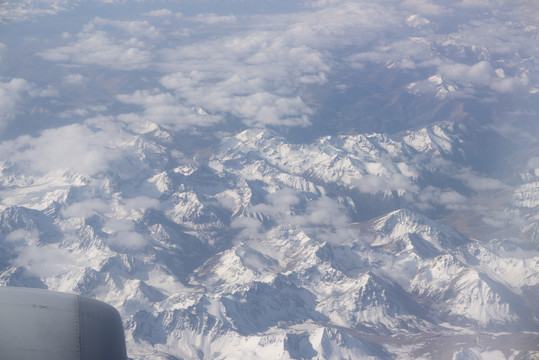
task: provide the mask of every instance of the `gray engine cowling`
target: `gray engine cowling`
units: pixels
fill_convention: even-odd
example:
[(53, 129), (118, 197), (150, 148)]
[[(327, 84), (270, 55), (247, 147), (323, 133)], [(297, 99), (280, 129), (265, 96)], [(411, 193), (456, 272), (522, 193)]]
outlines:
[(127, 360), (124, 332), (121, 317), (115, 308), (103, 302), (82, 296), (45, 290), (11, 287), (0, 287), (0, 359), (6, 360)]

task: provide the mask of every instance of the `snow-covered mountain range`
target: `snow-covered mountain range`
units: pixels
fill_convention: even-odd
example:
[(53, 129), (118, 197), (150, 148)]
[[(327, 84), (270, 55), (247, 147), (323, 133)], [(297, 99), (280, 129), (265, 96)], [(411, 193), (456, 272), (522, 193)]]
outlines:
[[(175, 158), (167, 144), (175, 135), (161, 129), (139, 134), (119, 145), (133, 153), (131, 160), (138, 170), (128, 174), (121, 168), (90, 177), (67, 173), (25, 178), (21, 185), (6, 179), (2, 192), (4, 203), (20, 203), (2, 208), (2, 285), (51, 288), (100, 298), (118, 307), (125, 318), (129, 347), (134, 358), (194, 358), (198, 357), (217, 358), (390, 358), (402, 356), (397, 339), (407, 338), (417, 352), (430, 352), (426, 334), (444, 337), (455, 354), (463, 348), (475, 348), (476, 336), (527, 338), (537, 329), (537, 307), (533, 299), (539, 288), (537, 241), (524, 230), (537, 225), (532, 194), (527, 191), (536, 179), (502, 191), (515, 192), (507, 201), (507, 211), (517, 212), (527, 224), (517, 238), (494, 238), (484, 242), (457, 231), (444, 217), (448, 207), (468, 206), (465, 196), (486, 191), (473, 188), (472, 181), (495, 182), (474, 172), (465, 160), (466, 130), (462, 124), (443, 123), (396, 136), (377, 134), (323, 137), (309, 144), (293, 144), (267, 130), (248, 130), (225, 139), (203, 157), (190, 161)], [(17, 167), (5, 161), (1, 178), (17, 179)], [(382, 214), (369, 219), (363, 206)], [(440, 191), (438, 177), (445, 176), (445, 187)], [(525, 347), (512, 349), (517, 354), (533, 350)], [(470, 338), (462, 344), (458, 338), (465, 332)], [(438, 221), (421, 214), (432, 214)], [(507, 348), (491, 347), (506, 352)]]

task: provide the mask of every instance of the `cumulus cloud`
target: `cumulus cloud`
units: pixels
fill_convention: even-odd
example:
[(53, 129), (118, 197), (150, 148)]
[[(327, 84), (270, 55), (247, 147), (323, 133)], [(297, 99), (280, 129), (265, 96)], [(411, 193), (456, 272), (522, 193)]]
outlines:
[(335, 200), (325, 196), (310, 200), (305, 203), (302, 202), (297, 192), (288, 188), (284, 188), (268, 194), (266, 197), (266, 202), (249, 207), (246, 212), (249, 217), (241, 217), (234, 220), (233, 226), (236, 227), (259, 231), (263, 230), (263, 225), (259, 217), (260, 215), (268, 219), (272, 219), (277, 224), (284, 224), (301, 226), (306, 227), (324, 227), (343, 226), (347, 223), (348, 219), (345, 208)]
[(145, 196), (139, 196), (137, 197), (124, 199), (124, 204), (127, 209), (132, 210), (158, 209), (160, 208), (160, 203), (158, 199), (152, 198)]
[(103, 131), (94, 132), (87, 126), (83, 124), (74, 124), (53, 129), (44, 130), (38, 137), (22, 136), (16, 139), (0, 143), (0, 158), (5, 161), (15, 163), (20, 168), (30, 172), (45, 173), (60, 170), (65, 170), (88, 175), (92, 175), (108, 169), (110, 161), (118, 157), (121, 154), (113, 149), (116, 148), (114, 134), (108, 134)]
[(63, 80), (65, 82), (64, 83), (72, 85), (85, 85), (88, 81), (89, 79), (80, 74), (68, 74), (70, 75), (66, 75)]
[(419, 15), (415, 14), (411, 15), (406, 19), (406, 21), (409, 25), (417, 28), (418, 27), (424, 26), (430, 24), (430, 21), (427, 19)]
[(505, 77), (503, 69), (496, 69), (499, 71), (495, 71), (490, 63), (486, 61), (481, 61), (472, 65), (457, 63), (439, 65), (438, 72), (443, 79), (456, 82), (458, 85), (466, 87), (488, 87), (500, 93), (507, 93), (512, 92), (523, 86), (523, 83), (519, 79), (512, 77)]
[(329, 49), (349, 45), (360, 48), (381, 37), (386, 32), (404, 21), (405, 15), (399, 12), (397, 8), (390, 2), (354, 1), (340, 1), (340, 2), (324, 4), (322, 8), (317, 11), (304, 13), (284, 20), (290, 24), (284, 35), (297, 44), (305, 44), (311, 47)]
[(2, 82), (0, 78), (0, 136), (9, 123), (16, 118), (17, 113), (21, 110), (20, 106), (26, 95), (30, 97), (45, 97), (56, 96), (59, 94), (57, 90), (48, 85), (46, 88), (40, 88), (31, 83), (26, 80), (19, 78), (14, 78), (9, 81)]
[(539, 177), (539, 157), (533, 157), (527, 161), (527, 168), (530, 170), (532, 170), (535, 176)]
[(107, 107), (103, 105), (96, 105), (94, 106), (89, 106), (84, 108), (80, 108), (70, 109), (63, 112), (57, 115), (61, 118), (86, 117), (88, 116), (92, 113), (98, 112), (97, 113), (103, 112), (107, 110)]
[(287, 217), (292, 215), (294, 205), (296, 205), (301, 201), (298, 197), (296, 192), (290, 189), (285, 188), (274, 192), (267, 195), (266, 198), (267, 202), (253, 206), (249, 211), (252, 213), (260, 213), (266, 216), (271, 217)]
[[(212, 123), (201, 119), (195, 120), (188, 110), (198, 106), (215, 115), (230, 114), (248, 126), (309, 126), (313, 110), (302, 96), (302, 87), (312, 84), (325, 84), (334, 65), (340, 61), (331, 54), (331, 49), (350, 46), (358, 52), (347, 58), (347, 64), (353, 67), (361, 67), (370, 62), (388, 63), (404, 69), (426, 69), (451, 83), (455, 92), (471, 95), (470, 89), (476, 86), (486, 87), (496, 92), (512, 92), (521, 87), (522, 80), (519, 76), (497, 77), (492, 68), (490, 58), (477, 56), (474, 63), (453, 61), (449, 53), (450, 48), (456, 46), (460, 49), (471, 47), (482, 49), (491, 39), (485, 30), (482, 39), (464, 26), (452, 34), (441, 36), (436, 31), (436, 22), (428, 19), (457, 11), (437, 2), (422, 0), (408, 0), (395, 6), (386, 6), (392, 2), (323, 1), (316, 4), (317, 9), (298, 13), (244, 17), (203, 14), (183, 20), (212, 24), (242, 22), (242, 32), (236, 32), (232, 26), (213, 37), (183, 42), (176, 47), (159, 48), (155, 43), (149, 44), (139, 39), (156, 39), (163, 35), (162, 22), (159, 29), (149, 21), (119, 21), (101, 18), (93, 19), (68, 45), (41, 52), (41, 56), (52, 61), (99, 65), (124, 70), (146, 69), (153, 65), (164, 74), (161, 78), (161, 84), (175, 93), (174, 102), (163, 103), (163, 113), (170, 112), (172, 118), (176, 113), (187, 119), (183, 124)], [(168, 122), (155, 106), (151, 110), (145, 106), (143, 116), (133, 113), (128, 115), (131, 121), (148, 120), (147, 112), (152, 112), (157, 121)], [(152, 18), (165, 18), (172, 22), (177, 20), (169, 9), (158, 9), (144, 14)], [(412, 90), (417, 94), (428, 91), (437, 85), (419, 78)], [(512, 36), (502, 35), (502, 43), (509, 44)], [(401, 31), (396, 37), (392, 30), (401, 26)], [(75, 83), (83, 79), (71, 78), (68, 82)], [(175, 23), (171, 31), (179, 31)], [(195, 24), (191, 31), (198, 31)]]
[(117, 99), (123, 103), (140, 106), (144, 108), (144, 112), (140, 114), (136, 112), (119, 115), (118, 119), (127, 123), (138, 123), (146, 121), (162, 125), (177, 130), (190, 128), (194, 126), (207, 126), (215, 124), (222, 120), (220, 116), (208, 114), (200, 108), (183, 104), (172, 94), (155, 89), (151, 91), (147, 90), (138, 90), (131, 94), (122, 94), (117, 96)]
[(462, 181), (470, 188), (475, 191), (494, 190), (499, 190), (506, 189), (509, 187), (507, 185), (496, 179), (481, 176), (467, 169), (464, 169), (454, 174), (453, 173), (453, 177)]
[(532, 158), (528, 160), (527, 165), (528, 169), (538, 169), (539, 167), (539, 157), (532, 157)]
[(255, 240), (263, 238), (263, 233), (264, 227), (262, 223), (259, 219), (252, 217), (240, 217), (233, 219), (230, 225), (232, 229), (241, 229), (238, 235), (238, 239), (250, 239)]
[(232, 15), (228, 15), (222, 16), (209, 13), (211, 14), (200, 14), (193, 18), (192, 19), (192, 20), (206, 24), (211, 25), (221, 23), (235, 23), (236, 21), (236, 16)]
[(29, 242), (33, 242), (37, 241), (39, 236), (36, 230), (34, 233), (24, 229), (18, 229), (13, 231), (6, 235), (5, 240), (5, 241), (14, 243), (25, 242), (23, 243)]
[(305, 2), (310, 6), (315, 7), (324, 7), (329, 5), (333, 5), (344, 2), (342, 1), (344, 0), (313, 0)]
[(22, 97), (24, 93), (28, 93), (32, 89), (32, 85), (26, 80), (18, 78), (14, 78), (7, 82), (0, 82), (0, 135), (10, 121), (14, 119), (18, 104), (22, 101)]
[(73, 5), (64, 0), (43, 0), (39, 1), (4, 1), (0, 7), (0, 22), (3, 22), (7, 20), (16, 21), (22, 21), (39, 16), (52, 15), (58, 14), (60, 12), (68, 10)]
[(40, 246), (32, 244), (28, 244), (15, 248), (18, 254), (16, 258), (11, 261), (14, 266), (23, 266), (33, 273), (42, 277), (46, 277), (61, 273), (77, 267), (82, 259), (75, 254), (71, 253), (66, 249), (56, 247), (52, 245), (48, 246)]
[(511, 93), (523, 87), (523, 82), (519, 79), (512, 77), (508, 78), (493, 79), (490, 85), (491, 88), (496, 91), (500, 93)]
[(494, 71), (489, 63), (485, 61), (482, 61), (471, 66), (464, 64), (454, 63), (456, 64), (444, 64), (439, 67), (439, 71), (443, 78), (454, 80), (466, 85), (481, 85), (485, 86), (489, 84)]
[(166, 68), (182, 70), (165, 76), (160, 80), (162, 85), (172, 90), (189, 104), (198, 105), (213, 113), (229, 113), (239, 118), (249, 126), (279, 125), (304, 126), (309, 124), (309, 116), (313, 113), (298, 93), (302, 83), (325, 83), (325, 73), (329, 68), (324, 62), (320, 53), (306, 47), (289, 47), (280, 40), (273, 39), (269, 34), (254, 34), (245, 39), (237, 38), (229, 39), (224, 42), (213, 42), (189, 46), (164, 53), (167, 59)]
[(396, 40), (389, 45), (358, 53), (346, 57), (345, 60), (349, 65), (355, 68), (362, 68), (369, 63), (385, 63), (391, 65), (395, 64), (401, 69), (414, 69), (420, 67), (427, 67), (435, 65), (440, 61), (437, 55), (432, 49), (433, 43), (422, 37), (409, 37), (408, 39)]
[(153, 10), (149, 12), (145, 13), (145, 15), (152, 17), (156, 17), (160, 18), (169, 17), (173, 15), (172, 11), (168, 9), (160, 9), (156, 10)]
[(7, 48), (4, 44), (0, 42), (0, 61), (2, 60), (4, 52), (5, 52)]
[[(136, 196), (138, 197), (117, 199), (118, 201), (114, 206), (114, 217), (118, 219), (126, 219), (133, 220), (140, 219), (146, 210), (151, 209), (160, 209), (161, 207), (160, 200), (146, 196)], [(129, 229), (123, 229), (126, 230), (133, 230), (135, 229), (130, 227)]]
[(497, 0), (463, 0), (456, 4), (456, 5), (466, 8), (482, 8), (494, 6), (499, 6), (501, 1)]
[[(537, 30), (533, 25), (532, 17), (527, 16), (527, 2), (522, 2), (514, 8), (502, 10), (495, 15), (478, 20), (470, 20), (467, 7), (483, 7), (480, 1), (471, 1), (451, 5), (423, 0), (408, 0), (399, 3), (393, 16), (395, 22), (401, 25), (408, 24), (407, 28), (400, 26), (401, 35), (385, 38), (381, 41), (373, 41), (374, 46), (362, 49), (344, 59), (353, 67), (361, 68), (370, 63), (375, 63), (404, 70), (411, 69), (421, 69), (424, 77), (416, 79), (410, 86), (410, 90), (416, 94), (442, 91), (439, 97), (452, 96), (483, 96), (485, 91), (492, 93), (512, 93), (531, 86), (530, 76), (532, 64), (526, 59), (535, 58), (539, 55), (537, 48), (529, 46), (530, 36), (537, 37)], [(440, 34), (436, 27), (441, 15), (450, 19), (455, 26), (453, 30)], [(487, 0), (488, 6), (503, 8), (504, 4), (500, 3), (495, 5)], [(503, 70), (512, 76), (499, 76)], [(514, 21), (524, 17), (529, 21)], [(430, 81), (435, 78), (441, 81)]]
[(114, 246), (129, 250), (134, 250), (139, 249), (145, 247), (148, 243), (147, 239), (146, 239), (140, 234), (135, 231), (119, 231), (109, 238), (109, 243)]
[(525, 84), (520, 78), (514, 77), (500, 77), (493, 69), (490, 63), (486, 61), (482, 61), (475, 64), (470, 65), (459, 63), (443, 64), (438, 67), (437, 74), (432, 76), (425, 80), (410, 83), (407, 88), (413, 93), (437, 93), (437, 97), (456, 96), (474, 96), (485, 89), (489, 89), (499, 93), (511, 93), (523, 88)]
[(434, 15), (438, 16), (450, 13), (452, 11), (448, 8), (437, 4), (432, 1), (426, 0), (406, 0), (399, 5), (409, 9), (412, 9), (419, 12), (424, 15)]
[(89, 217), (96, 214), (101, 214), (109, 212), (111, 210), (109, 205), (100, 199), (90, 199), (68, 205), (62, 212), (62, 216), (66, 218), (73, 217), (78, 217), (82, 218)]
[(243, 241), (255, 241), (250, 243), (256, 247), (267, 237), (268, 227), (279, 227), (285, 229), (292, 229), (303, 232), (316, 239), (333, 244), (349, 243), (358, 239), (359, 232), (355, 229), (351, 229), (349, 225), (350, 221), (345, 207), (337, 201), (326, 196), (304, 201), (300, 200), (299, 194), (293, 190), (285, 188), (266, 195), (266, 202), (248, 208), (244, 216), (235, 218), (231, 223), (232, 228), (241, 229), (237, 237)]
[(160, 207), (160, 202), (156, 199), (150, 198), (146, 196), (139, 196), (133, 198), (119, 199), (118, 203), (112, 203), (96, 198), (92, 198), (70, 204), (63, 209), (62, 216), (65, 218), (75, 217), (80, 218), (87, 218), (97, 214), (106, 220), (103, 226), (102, 231), (107, 234), (106, 241), (110, 246), (124, 250), (140, 249), (148, 244), (147, 239), (136, 231), (135, 224), (131, 219), (133, 218), (133, 212), (137, 212), (152, 208), (156, 209)]
[(417, 201), (413, 204), (422, 211), (428, 211), (440, 206), (450, 210), (458, 210), (468, 208), (467, 198), (454, 190), (448, 189), (442, 189), (432, 186), (428, 186), (420, 190), (417, 196)]
[(383, 175), (376, 175), (368, 174), (357, 180), (352, 184), (360, 191), (369, 194), (375, 194), (383, 192), (388, 192), (397, 191), (400, 195), (404, 195), (405, 192), (415, 192), (419, 191), (419, 187), (411, 181), (411, 179), (399, 173), (391, 173)]
[(198, 105), (212, 113), (228, 113), (242, 120), (245, 125), (259, 127), (279, 125), (294, 126), (308, 126), (313, 111), (301, 96), (302, 87), (312, 84), (323, 84), (327, 82), (327, 75), (331, 70), (331, 59), (328, 55), (327, 48), (365, 43), (378, 36), (377, 32), (387, 26), (396, 24), (394, 11), (374, 3), (359, 4), (352, 2), (342, 2), (314, 11), (290, 15), (284, 14), (254, 17), (245, 23), (250, 30), (244, 33), (226, 33), (218, 38), (180, 46), (175, 49), (167, 49), (162, 52), (163, 59), (158, 66), (164, 71), (173, 73), (161, 78), (161, 84), (192, 105)]
[(107, 240), (110, 245), (126, 250), (132, 250), (139, 249), (147, 245), (148, 241), (140, 234), (135, 231), (135, 226), (132, 221), (119, 219), (111, 219), (106, 222), (102, 230), (110, 235)]
[(106, 19), (97, 17), (93, 20), (91, 24), (85, 27), (84, 31), (88, 32), (93, 30), (97, 27), (107, 27), (107, 26), (119, 29), (124, 31), (132, 36), (139, 37), (147, 37), (153, 39), (157, 39), (160, 35), (159, 31), (152, 25), (147, 21), (123, 21)]
[(330, 227), (342, 227), (347, 226), (349, 220), (344, 207), (335, 200), (323, 195), (322, 197), (308, 203), (305, 211), (302, 215), (294, 217), (294, 222), (298, 224), (313, 226)]
[(70, 62), (87, 65), (97, 65), (104, 66), (119, 70), (132, 70), (143, 69), (149, 66), (152, 59), (151, 52), (147, 50), (145, 43), (133, 37), (126, 40), (113, 38), (103, 31), (92, 31), (77, 33), (77, 40), (68, 45), (43, 51), (38, 55), (47, 60), (57, 62)]

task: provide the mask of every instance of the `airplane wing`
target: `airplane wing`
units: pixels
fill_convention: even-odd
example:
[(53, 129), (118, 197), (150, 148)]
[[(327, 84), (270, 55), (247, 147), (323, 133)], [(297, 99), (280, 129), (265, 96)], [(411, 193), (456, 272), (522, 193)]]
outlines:
[(0, 359), (6, 360), (127, 360), (124, 332), (121, 317), (115, 308), (103, 302), (82, 296), (45, 290), (11, 287), (0, 287)]

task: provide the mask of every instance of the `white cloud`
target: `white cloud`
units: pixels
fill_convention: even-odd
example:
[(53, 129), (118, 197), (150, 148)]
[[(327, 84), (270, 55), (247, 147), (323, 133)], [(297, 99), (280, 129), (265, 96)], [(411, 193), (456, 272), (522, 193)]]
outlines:
[(30, 172), (46, 173), (51, 171), (64, 170), (82, 174), (92, 175), (108, 169), (109, 162), (121, 155), (117, 150), (115, 135), (101, 131), (94, 132), (84, 124), (74, 124), (44, 131), (38, 137), (22, 136), (16, 139), (0, 143), (0, 159), (16, 164), (20, 168)]
[(437, 54), (432, 50), (433, 44), (427, 39), (420, 37), (409, 37), (408, 39), (396, 40), (389, 45), (371, 50), (358, 53), (346, 57), (345, 60), (351, 67), (362, 68), (368, 63), (396, 64), (401, 69), (413, 69), (419, 67), (427, 67), (435, 65), (440, 62)]
[(27, 1), (4, 1), (0, 7), (0, 23), (7, 20), (16, 21), (22, 21), (39, 16), (54, 15), (62, 11), (66, 11), (70, 6), (69, 2), (65, 0), (49, 0), (31, 1), (25, 0)]
[(271, 225), (285, 229), (293, 229), (307, 233), (311, 237), (334, 244), (350, 243), (358, 238), (359, 230), (349, 228), (350, 219), (344, 206), (327, 196), (322, 196), (302, 203), (297, 192), (290, 189), (285, 188), (266, 195), (266, 202), (248, 208), (243, 216), (233, 219), (231, 226), (241, 230), (238, 239), (256, 242), (252, 245), (258, 244), (265, 239), (268, 233), (267, 223), (262, 222), (268, 219), (271, 221)]
[(72, 85), (85, 85), (88, 81), (89, 79), (80, 74), (69, 74), (64, 77), (64, 83)]
[(158, 10), (153, 10), (149, 12), (145, 13), (145, 15), (152, 17), (157, 17), (161, 18), (165, 17), (169, 17), (173, 15), (172, 11), (168, 9), (160, 9)]
[(527, 168), (530, 170), (532, 170), (536, 177), (539, 177), (539, 157), (533, 157), (527, 161)]
[(245, 38), (236, 38), (228, 39), (224, 42), (213, 42), (194, 45), (165, 52), (167, 68), (182, 70), (161, 79), (161, 85), (174, 90), (178, 97), (186, 100), (188, 104), (201, 106), (212, 113), (230, 113), (239, 118), (249, 126), (282, 125), (297, 125), (304, 126), (310, 124), (308, 119), (312, 111), (299, 95), (299, 88), (302, 83), (325, 82), (325, 72), (329, 69), (323, 60), (321, 54), (315, 50), (304, 47), (289, 47), (280, 39), (274, 39), (268, 34), (253, 34)]
[(48, 247), (32, 245), (27, 245), (18, 249), (18, 255), (12, 262), (13, 265), (18, 266), (24, 266), (32, 272), (40, 276), (45, 277), (50, 276), (74, 267), (76, 266), (76, 255), (71, 254), (67, 250), (49, 246)]
[[(378, 36), (377, 32), (387, 26), (396, 24), (395, 11), (374, 3), (358, 4), (354, 2), (343, 2), (312, 12), (252, 17), (242, 24), (249, 27), (245, 32), (226, 32), (215, 40), (200, 41), (162, 51), (163, 60), (160, 64), (161, 71), (174, 72), (162, 78), (161, 84), (175, 91), (177, 96), (193, 106), (198, 105), (212, 113), (229, 113), (240, 119), (248, 126), (284, 125), (289, 126), (308, 126), (312, 110), (301, 96), (301, 88), (308, 84), (322, 84), (326, 82), (332, 58), (328, 57), (327, 48), (365, 43)], [(239, 21), (244, 19), (228, 17), (215, 17), (205, 14), (198, 16), (199, 20), (214, 22), (218, 20)]]
[(62, 216), (65, 218), (74, 217), (78, 217), (83, 218), (91, 216), (95, 214), (103, 214), (108, 212), (111, 210), (109, 205), (102, 200), (98, 199), (90, 199), (68, 205), (62, 212)]
[(470, 65), (459, 63), (447, 63), (441, 64), (438, 68), (437, 74), (432, 76), (425, 80), (410, 83), (407, 88), (413, 93), (422, 93), (437, 92), (440, 98), (450, 95), (455, 96), (472, 96), (482, 89), (489, 89), (499, 93), (510, 93), (518, 90), (524, 88), (525, 84), (522, 80), (516, 77), (505, 77), (501, 78), (493, 69), (490, 63), (486, 61), (482, 61), (475, 64)]
[(123, 21), (106, 19), (97, 17), (93, 20), (91, 24), (86, 26), (85, 29), (87, 32), (94, 29), (94, 27), (104, 27), (108, 26), (123, 30), (132, 36), (139, 37), (147, 37), (153, 39), (157, 39), (160, 35), (159, 31), (152, 25), (147, 21)]
[(453, 190), (442, 189), (431, 186), (427, 186), (420, 191), (417, 195), (417, 201), (414, 202), (414, 205), (421, 210), (426, 211), (430, 210), (436, 207), (441, 206), (451, 210), (457, 210), (468, 209), (467, 198)]
[(404, 21), (403, 14), (399, 13), (394, 6), (380, 2), (362, 1), (343, 1), (332, 6), (328, 6), (314, 12), (295, 14), (289, 18), (282, 17), (282, 25), (288, 27), (283, 36), (292, 44), (296, 46), (303, 44), (312, 48), (325, 49), (333, 49), (343, 46), (352, 46), (356, 48), (360, 48), (381, 37), (386, 32)]
[(295, 191), (286, 188), (269, 194), (266, 197), (267, 203), (257, 205), (252, 207), (249, 211), (253, 213), (261, 213), (276, 220), (280, 224), (291, 224), (310, 227), (343, 226), (349, 221), (345, 211), (344, 207), (334, 200), (326, 196), (322, 196), (314, 200), (308, 201), (304, 209), (300, 205), (300, 199)]
[(5, 52), (7, 48), (3, 43), (0, 43), (0, 61), (2, 60), (3, 56), (3, 55)]
[(253, 239), (257, 239), (261, 238), (261, 235), (263, 228), (261, 221), (253, 217), (240, 217), (232, 220), (231, 225), (231, 229), (242, 229), (238, 237), (241, 238)]
[(13, 231), (6, 235), (5, 240), (5, 241), (15, 243), (21, 243), (34, 242), (38, 240), (39, 235), (35, 232), (31, 232), (24, 229), (18, 229)]
[(151, 52), (147, 50), (145, 44), (135, 38), (131, 38), (126, 40), (120, 39), (114, 39), (109, 36), (103, 31), (95, 31), (91, 32), (84, 32), (77, 34), (78, 40), (68, 45), (44, 51), (38, 54), (46, 60), (57, 62), (70, 62), (88, 65), (97, 65), (104, 66), (119, 70), (129, 70), (144, 69), (150, 65), (152, 58)]
[(357, 180), (352, 184), (361, 192), (369, 194), (375, 194), (385, 192), (397, 191), (401, 195), (407, 192), (415, 192), (419, 191), (419, 187), (412, 182), (411, 179), (399, 173), (390, 173), (377, 176), (379, 175), (368, 174)]
[(473, 85), (485, 86), (489, 85), (494, 72), (491, 65), (486, 61), (482, 61), (473, 65), (469, 65), (456, 63), (452, 64), (444, 64), (439, 67), (439, 72), (443, 78), (456, 81), (467, 86), (475, 86)]
[(296, 222), (300, 224), (307, 224), (311, 226), (317, 226), (327, 227), (325, 226), (342, 227), (347, 226), (349, 220), (345, 210), (338, 202), (326, 196), (322, 196), (314, 201), (309, 202), (304, 215), (302, 216), (296, 216)]
[(115, 216), (133, 220), (138, 219), (142, 216), (147, 209), (161, 209), (161, 204), (159, 200), (155, 198), (151, 198), (146, 196), (138, 196), (133, 198), (126, 198), (121, 200), (121, 204), (116, 210)]
[(107, 107), (103, 105), (96, 105), (94, 106), (88, 106), (84, 108), (80, 108), (70, 109), (58, 114), (58, 117), (67, 119), (74, 118), (88, 117), (91, 113), (102, 113), (106, 111)]
[(521, 80), (513, 77), (508, 77), (510, 78), (494, 79), (493, 79), (490, 85), (491, 88), (496, 91), (502, 93), (510, 93), (514, 92), (520, 88), (523, 88), (523, 84)]
[(267, 216), (272, 217), (277, 217), (281, 218), (290, 216), (292, 213), (292, 207), (300, 202), (296, 192), (290, 189), (284, 189), (278, 190), (273, 193), (268, 194), (266, 197), (267, 202), (253, 206), (249, 211), (252, 213), (261, 213)]
[[(175, 92), (177, 105), (163, 107), (167, 112), (174, 108), (185, 116), (185, 109), (200, 106), (213, 114), (229, 113), (239, 118), (248, 126), (284, 125), (307, 126), (312, 110), (301, 96), (301, 87), (307, 84), (326, 82), (334, 60), (328, 54), (328, 49), (350, 45), (360, 49), (364, 45), (377, 43), (377, 39), (385, 39), (378, 48), (369, 46), (369, 51), (362, 51), (348, 58), (349, 65), (360, 67), (367, 62), (386, 62), (396, 64), (402, 69), (428, 68), (439, 70), (429, 75), (440, 75), (455, 83), (455, 91), (470, 96), (472, 87), (483, 86), (498, 92), (516, 91), (520, 84), (517, 77), (502, 79), (495, 77), (489, 60), (479, 59), (472, 66), (450, 60), (444, 50), (452, 46), (488, 46), (489, 42), (482, 41), (465, 27), (453, 34), (442, 36), (436, 33), (436, 26), (425, 17), (450, 13), (450, 9), (426, 0), (409, 0), (394, 7), (381, 3), (344, 1), (319, 3), (320, 9), (291, 15), (253, 17), (242, 23), (247, 31), (240, 33), (227, 31), (213, 39), (199, 41), (155, 52), (159, 70), (170, 73), (162, 77), (161, 84)], [(139, 38), (154, 28), (147, 22), (118, 22), (97, 18), (79, 37), (99, 34), (98, 27), (111, 26), (122, 29)], [(122, 67), (127, 69), (144, 68), (153, 60), (148, 47), (142, 44), (132, 48), (142, 52), (139, 60)], [(246, 19), (201, 13), (195, 20), (211, 23), (241, 21)], [(396, 38), (386, 37), (384, 33), (404, 24), (410, 24)], [(112, 65), (111, 57), (106, 59), (88, 57), (84, 62)], [(416, 93), (428, 91), (433, 84), (428, 82), (414, 86)], [(166, 8), (150, 14), (168, 16), (172, 13)], [(68, 58), (80, 63), (84, 61), (72, 54)], [(147, 119), (147, 116), (139, 117), (130, 114), (131, 119)], [(420, 34), (415, 32), (416, 27), (425, 28)], [(186, 105), (184, 110), (179, 109), (179, 104)], [(509, 44), (510, 36), (502, 41)], [(48, 55), (61, 61), (60, 56)], [(127, 61), (116, 61), (121, 65)]]
[(323, 7), (337, 4), (343, 2), (343, 0), (309, 0), (311, 1), (306, 1), (307, 5), (314, 7)]
[(55, 97), (59, 96), (59, 92), (51, 86), (49, 84), (45, 89), (33, 87), (28, 91), (28, 94), (32, 97)]
[(126, 208), (132, 210), (139, 210), (152, 209), (150, 208), (156, 209), (160, 208), (160, 203), (158, 199), (152, 198), (145, 196), (137, 196), (139, 197), (129, 198), (123, 200)]
[(528, 169), (539, 169), (539, 157), (532, 157), (532, 158), (528, 160), (527, 165)]
[(212, 125), (221, 121), (221, 117), (208, 114), (198, 110), (192, 106), (182, 104), (173, 94), (160, 92), (156, 89), (152, 91), (144, 90), (142, 91), (138, 90), (131, 94), (122, 94), (117, 96), (118, 100), (126, 104), (138, 105), (144, 108), (143, 114), (133, 113), (118, 115), (118, 119), (127, 123), (138, 123), (147, 121), (165, 126), (176, 130), (190, 128), (194, 126), (207, 126)]
[(139, 249), (147, 245), (148, 241), (140, 234), (135, 231), (135, 227), (133, 221), (118, 219), (111, 219), (106, 222), (103, 228), (103, 231), (109, 234), (107, 241), (110, 245), (124, 249), (131, 250)]
[[(529, 1), (518, 2), (518, 6), (507, 7), (505, 3), (472, 1), (467, 2), (469, 6), (500, 8), (498, 12), (484, 18), (471, 20), (462, 4), (450, 4), (423, 0), (408, 0), (398, 4), (394, 11), (390, 16), (396, 24), (392, 27), (399, 27), (400, 35), (384, 37), (382, 41), (374, 40), (371, 46), (364, 49), (357, 45), (358, 51), (345, 59), (352, 67), (362, 68), (369, 63), (376, 63), (405, 70), (421, 68), (424, 78), (415, 80), (411, 85), (415, 93), (438, 92), (438, 84), (434, 84), (427, 79), (440, 76), (446, 88), (440, 97), (450, 96), (484, 96), (484, 91), (488, 91), (494, 96), (498, 93), (506, 93), (515, 92), (538, 83), (531, 68), (534, 66), (527, 60), (539, 56), (538, 48), (529, 46), (531, 39), (537, 37), (537, 29), (533, 27), (535, 22), (530, 14)], [(441, 15), (449, 15), (454, 27), (452, 31), (440, 33), (438, 28)], [(380, 22), (386, 25), (381, 30), (381, 34), (390, 28), (387, 22)], [(498, 76), (501, 70), (510, 75), (504, 78)], [(366, 28), (367, 34), (371, 27), (367, 24)], [(405, 28), (404, 24), (412, 25)]]
[(476, 7), (483, 8), (498, 7), (502, 3), (498, 0), (463, 0), (459, 3), (457, 3), (457, 5), (462, 7), (469, 8), (478, 8)]
[(140, 249), (148, 245), (148, 241), (140, 234), (134, 231), (119, 231), (112, 236), (108, 239), (108, 243), (113, 246), (118, 247), (129, 250), (135, 250)]
[(399, 5), (405, 8), (414, 10), (418, 12), (423, 15), (433, 15), (437, 16), (446, 15), (452, 11), (449, 8), (436, 4), (432, 1), (426, 0), (405, 0)]
[(454, 174), (453, 173), (453, 177), (462, 181), (470, 188), (475, 191), (496, 190), (501, 190), (509, 187), (497, 179), (484, 177), (474, 173), (468, 169), (464, 169)]
[(430, 24), (430, 21), (427, 19), (419, 15), (415, 14), (411, 15), (406, 19), (406, 21), (409, 25), (418, 28), (416, 27), (421, 27)]
[(210, 25), (221, 23), (235, 23), (237, 19), (236, 20), (236, 16), (232, 15), (221, 16), (214, 14), (209, 13), (211, 14), (200, 14), (195, 17), (190, 19), (195, 21)]
[(0, 82), (0, 135), (10, 121), (14, 119), (19, 104), (22, 100), (22, 95), (32, 90), (33, 86), (26, 80), (18, 78), (14, 78), (8, 82)]

